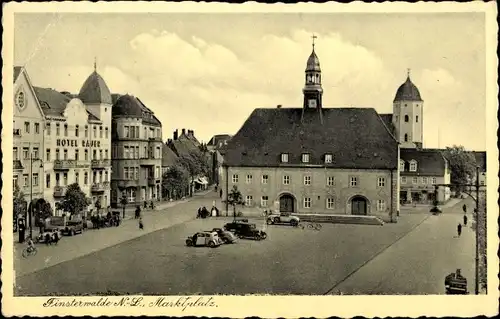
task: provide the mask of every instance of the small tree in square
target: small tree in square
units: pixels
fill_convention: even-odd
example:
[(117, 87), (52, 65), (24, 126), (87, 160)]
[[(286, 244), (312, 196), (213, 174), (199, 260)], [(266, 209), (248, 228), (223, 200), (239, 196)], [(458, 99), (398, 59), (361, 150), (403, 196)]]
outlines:
[(24, 198), (24, 194), (23, 193), (18, 186), (19, 185), (15, 185), (13, 192), (13, 209), (14, 217), (16, 218), (20, 215), (26, 217), (27, 209), (27, 202)]
[(235, 184), (227, 196), (227, 203), (233, 207), (233, 218), (236, 219), (236, 206), (239, 205), (244, 205), (243, 196)]

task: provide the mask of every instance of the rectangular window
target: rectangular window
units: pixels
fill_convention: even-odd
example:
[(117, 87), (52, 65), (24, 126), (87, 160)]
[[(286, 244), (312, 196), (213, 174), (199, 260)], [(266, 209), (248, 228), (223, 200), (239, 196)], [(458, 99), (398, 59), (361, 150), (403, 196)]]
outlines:
[(417, 124), (419, 119), (418, 115), (417, 114), (416, 119)]
[(237, 174), (233, 174), (232, 177), (232, 182), (234, 183), (238, 183), (239, 176)]
[(33, 148), (33, 159), (39, 159), (39, 149), (37, 148)]
[(34, 127), (35, 134), (39, 134), (40, 132), (40, 124), (38, 123), (36, 123), (35, 122)]
[(46, 149), (46, 161), (50, 161), (51, 159), (51, 153), (50, 149)]
[(63, 180), (65, 187), (68, 183), (68, 175), (69, 174), (65, 173), (63, 175)]
[(65, 148), (63, 152), (64, 156), (63, 154), (63, 159), (66, 160), (68, 159), (68, 150), (66, 149)]
[[(105, 171), (105, 182), (109, 181), (108, 180), (108, 171)], [(139, 179), (138, 178), (137, 174), (135, 179)]]
[(124, 179), (127, 180), (129, 179), (129, 169), (130, 168), (126, 167), (124, 169)]
[(311, 176), (304, 176), (304, 185), (311, 185)]
[[(109, 156), (108, 151), (106, 148), (105, 153), (105, 159), (109, 159), (109, 158), (108, 154)], [(138, 150), (137, 148), (137, 152), (138, 154)], [(138, 156), (137, 157), (138, 159)]]
[(484, 186), (485, 185), (485, 181), (483, 180), (481, 180), (480, 183), (481, 186)]
[(107, 126), (105, 129), (105, 138), (108, 138), (109, 134), (109, 131)]
[(79, 125), (76, 125), (75, 128), (75, 137), (79, 137)]
[(103, 151), (101, 150), (99, 150), (99, 159), (103, 159)]
[(13, 160), (17, 160), (19, 159), (18, 156), (18, 149), (19, 148), (15, 147), (13, 149)]
[(56, 123), (56, 136), (60, 136), (60, 124), (58, 123)]
[(29, 154), (30, 156), (29, 152), (29, 148), (23, 148), (23, 159), (29, 159)]
[(97, 158), (97, 151), (95, 150), (93, 150), (92, 157), (93, 160), (96, 160)]
[(253, 198), (251, 195), (247, 195), (249, 196), (246, 196), (245, 203), (246, 206), (252, 206)]
[(268, 196), (262, 196), (261, 199), (261, 207), (267, 207), (268, 205)]
[(39, 179), (38, 174), (39, 173), (34, 173), (33, 176), (33, 186), (38, 186)]
[(307, 197), (305, 199), (304, 197), (303, 203), (303, 207), (306, 208), (311, 208), (311, 198)]
[(412, 184), (417, 184), (418, 182), (418, 178), (417, 177), (413, 177), (412, 180)]
[(18, 177), (19, 176), (15, 175), (13, 177), (13, 185), (14, 187), (19, 186), (18, 181)]
[(267, 184), (269, 179), (268, 175), (262, 175), (262, 184)]
[(79, 184), (79, 173), (77, 172), (75, 172), (75, 183)]
[(306, 153), (302, 154), (302, 162), (305, 163), (309, 163), (310, 158), (310, 154)]
[(428, 181), (427, 177), (422, 177), (422, 184), (427, 184), (428, 182)]
[(26, 187), (29, 186), (29, 176), (28, 174), (24, 174), (23, 176), (23, 180), (24, 184), (22, 184)]
[(25, 122), (24, 124), (25, 128), (25, 132), (28, 133), (30, 132), (30, 124), (29, 122)]
[(88, 150), (85, 150), (84, 153), (85, 161), (88, 161)]
[(64, 136), (67, 137), (68, 135), (68, 126), (66, 123), (64, 126)]
[(401, 172), (404, 172), (405, 170), (405, 163), (404, 161), (400, 161), (400, 165), (399, 167)]
[(46, 188), (50, 188), (50, 179), (51, 175), (50, 174), (46, 174)]
[(56, 186), (59, 186), (60, 185), (59, 180), (60, 182), (60, 174), (58, 173), (55, 174)]
[(282, 155), (281, 153), (281, 162), (283, 163), (287, 163), (288, 161), (288, 155), (287, 153), (283, 153)]
[(379, 177), (378, 180), (377, 184), (379, 188), (380, 187), (384, 187), (385, 185), (385, 178), (383, 177)]
[(385, 211), (385, 201), (383, 200), (377, 200), (377, 211)]
[(51, 124), (49, 123), (47, 123), (46, 128), (46, 135), (50, 136), (51, 134)]
[(139, 178), (139, 168), (136, 167), (135, 170), (135, 179), (138, 180)]
[(356, 177), (351, 177), (350, 180), (350, 186), (353, 187), (357, 186), (358, 184), (358, 178)]
[(246, 182), (247, 184), (251, 184), (253, 180), (253, 176), (251, 175), (247, 175), (246, 178)]
[(97, 136), (97, 127), (95, 126), (93, 126), (93, 135), (95, 139)]
[(436, 177), (433, 177), (432, 180), (432, 184), (436, 184), (437, 182), (437, 181)]
[(327, 179), (327, 186), (334, 186), (335, 184), (335, 180), (334, 176), (328, 176)]
[(402, 176), (401, 179), (401, 184), (406, 184), (407, 182), (407, 178), (404, 176)]
[(59, 160), (60, 158), (60, 150), (58, 149), (56, 149), (56, 160)]
[(290, 176), (286, 175), (284, 176), (283, 177), (283, 184), (285, 185), (289, 185), (290, 183)]
[(84, 185), (88, 185), (88, 174), (86, 171), (84, 174)]
[(326, 154), (325, 157), (325, 163), (332, 163), (333, 161), (333, 155), (331, 154)]
[(335, 207), (335, 205), (334, 198), (330, 197), (327, 198), (326, 208), (329, 209), (334, 209)]
[(84, 130), (85, 134), (84, 132), (86, 139), (88, 136), (88, 125), (85, 125)]
[(417, 163), (415, 162), (411, 162), (410, 165), (409, 169), (412, 173), (413, 172), (417, 171)]
[(101, 125), (99, 128), (99, 137), (102, 138), (103, 136), (103, 128)]

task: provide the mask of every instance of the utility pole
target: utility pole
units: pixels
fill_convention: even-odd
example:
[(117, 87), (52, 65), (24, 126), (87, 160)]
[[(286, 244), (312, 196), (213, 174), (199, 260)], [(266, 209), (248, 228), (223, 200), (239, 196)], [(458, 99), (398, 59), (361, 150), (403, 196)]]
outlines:
[(479, 175), (480, 177), (479, 170), (479, 166), (477, 166), (476, 169), (476, 203), (476, 245), (475, 250), (476, 248), (475, 255), (475, 294), (478, 295), (479, 293), (479, 222), (480, 224), (479, 217)]

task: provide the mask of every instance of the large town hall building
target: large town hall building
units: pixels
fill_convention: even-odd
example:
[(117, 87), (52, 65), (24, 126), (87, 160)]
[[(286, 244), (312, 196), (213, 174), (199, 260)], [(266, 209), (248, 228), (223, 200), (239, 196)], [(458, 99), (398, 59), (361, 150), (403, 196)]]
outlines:
[(394, 216), (398, 210), (399, 156), (399, 144), (374, 108), (328, 108), (323, 105), (322, 75), (319, 61), (314, 49), (307, 61), (302, 107), (296, 108), (280, 107), (255, 109), (237, 133), (228, 143), (224, 157), (224, 180), (221, 184), (225, 198), (235, 184), (241, 192), (248, 207), (272, 208), (279, 205), (279, 211), (294, 213), (315, 213), (369, 215), (379, 216), (387, 220)]

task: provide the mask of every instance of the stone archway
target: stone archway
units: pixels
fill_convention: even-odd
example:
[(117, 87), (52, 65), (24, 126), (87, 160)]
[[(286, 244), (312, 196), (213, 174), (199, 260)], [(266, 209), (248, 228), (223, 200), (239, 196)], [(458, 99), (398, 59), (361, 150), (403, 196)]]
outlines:
[(362, 196), (358, 195), (351, 197), (351, 214), (354, 215), (368, 215), (368, 202), (366, 198)]
[(295, 212), (295, 200), (294, 196), (289, 193), (284, 193), (279, 196), (279, 208), (280, 212), (288, 213), (292, 213)]

